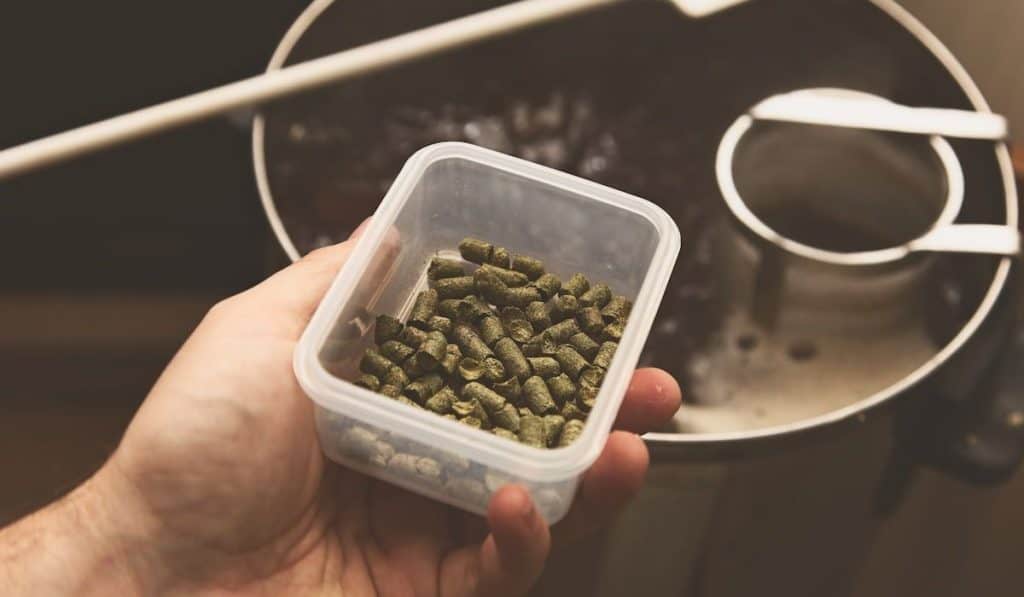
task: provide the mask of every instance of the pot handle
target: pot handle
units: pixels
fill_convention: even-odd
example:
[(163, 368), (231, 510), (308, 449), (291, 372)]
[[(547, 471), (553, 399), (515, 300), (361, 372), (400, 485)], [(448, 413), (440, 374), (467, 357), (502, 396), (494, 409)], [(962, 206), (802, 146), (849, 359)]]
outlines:
[(944, 447), (937, 452), (933, 465), (969, 482), (982, 485), (992, 485), (1004, 482), (1012, 476), (1024, 458), (1024, 329), (1017, 328), (1012, 334), (979, 390), (984, 399), (979, 401), (969, 401), (944, 411), (936, 422), (940, 436), (945, 436)]

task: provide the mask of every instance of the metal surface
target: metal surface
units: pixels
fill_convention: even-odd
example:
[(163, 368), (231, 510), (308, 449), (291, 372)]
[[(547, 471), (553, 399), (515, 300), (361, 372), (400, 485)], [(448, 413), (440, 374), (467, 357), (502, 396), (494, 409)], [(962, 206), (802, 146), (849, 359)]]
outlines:
[[(979, 93), (954, 60), (922, 29), (913, 32), (929, 45), (932, 54), (908, 48), (889, 24), (880, 39), (875, 32), (862, 34), (854, 23), (847, 23), (844, 35), (824, 37), (829, 10), (809, 11), (808, 22), (793, 30), (775, 53), (760, 53), (762, 59), (773, 58), (767, 67), (744, 61), (743, 51), (724, 51), (715, 53), (716, 69), (700, 69), (701, 44), (716, 43), (738, 34), (750, 43), (773, 43), (771, 3), (754, 2), (707, 21), (670, 23), (632, 16), (646, 14), (645, 3), (627, 4), (577, 27), (575, 21), (563, 22), (543, 36), (529, 36), (545, 46), (518, 46), (519, 38), (507, 40), (500, 55), (491, 48), (482, 48), (472, 57), (461, 55), (384, 77), (361, 82), (349, 93), (342, 90), (324, 94), (293, 110), (276, 108), (258, 118), (254, 130), (254, 157), (259, 185), (268, 216), (287, 252), (293, 259), (321, 243), (340, 239), (333, 227), (341, 234), (354, 218), (369, 215), (362, 204), (372, 205), (374, 190), (359, 180), (369, 181), (367, 167), (387, 172), (357, 153), (345, 154), (345, 146), (360, 147), (363, 156), (376, 155), (384, 142), (352, 131), (354, 126), (369, 113), (379, 125), (388, 113), (386, 105), (415, 101), (414, 96), (444, 96), (445, 86), (454, 84), (451, 96), (460, 92), (474, 98), (491, 84), (490, 73), (513, 73), (505, 70), (512, 48), (527, 49), (519, 61), (531, 61), (527, 56), (536, 47), (551, 47), (552, 39), (576, 39), (568, 58), (556, 49), (545, 63), (531, 63), (532, 78), (511, 80), (504, 92), (525, 87), (524, 94), (554, 83), (546, 71), (557, 70), (570, 79), (586, 76), (595, 65), (582, 62), (583, 70), (573, 70), (574, 54), (592, 54), (597, 61), (610, 60), (609, 68), (630, 59), (603, 53), (589, 44), (600, 38), (600, 22), (622, 22), (622, 32), (636, 31), (640, 20), (652, 29), (648, 38), (661, 41), (660, 56), (671, 58), (660, 73), (689, 73), (687, 83), (672, 80), (668, 74), (657, 89), (670, 85), (684, 85), (681, 89), (701, 89), (701, 93), (680, 94), (672, 106), (665, 100), (654, 109), (667, 110), (662, 128), (667, 138), (650, 137), (650, 145), (669, 145), (669, 134), (678, 141), (670, 154), (683, 161), (684, 180), (692, 183), (687, 196), (703, 201), (709, 191), (705, 178), (713, 180), (706, 156), (735, 115), (766, 96), (809, 83), (852, 86), (896, 99), (905, 104), (929, 103), (954, 109), (988, 111)], [(834, 368), (825, 366), (832, 351), (820, 351), (822, 377), (804, 378), (800, 397), (776, 393), (759, 408), (754, 397), (747, 401), (752, 423), (736, 428), (727, 405), (718, 406), (700, 396), (680, 412), (677, 430), (645, 436), (652, 447), (689, 449), (776, 438), (852, 420), (926, 380), (972, 340), (995, 306), (1006, 284), (1012, 260), (1007, 259), (971, 269), (967, 277), (962, 317), (954, 317), (956, 327), (943, 336), (938, 346), (923, 344), (916, 356), (901, 359), (887, 358), (899, 350), (883, 351), (869, 345), (856, 349), (865, 357), (856, 362), (836, 357)], [(393, 29), (370, 17), (370, 26), (361, 21), (376, 13), (369, 8), (362, 10), (357, 3), (340, 6), (326, 0), (314, 3), (281, 43), (269, 68), (273, 69), (344, 44), (338, 34), (363, 29), (361, 36), (390, 33)], [(979, 223), (992, 216), (991, 223), (1017, 226), (1016, 194), (1005, 147), (996, 144), (994, 151), (969, 147), (963, 155), (969, 209), (963, 214), (962, 222)], [(690, 310), (690, 317), (680, 324), (673, 309), (689, 309), (687, 263), (676, 274), (673, 296), (684, 297), (676, 308), (667, 300), (649, 344), (655, 358), (646, 361), (680, 373), (656, 356), (681, 352), (670, 343), (687, 344), (703, 334), (692, 327), (709, 317)], [(679, 222), (688, 221), (670, 195), (659, 196), (660, 189), (645, 190), (626, 179), (598, 179), (655, 200), (672, 211)], [(792, 367), (796, 373), (806, 370), (788, 356), (793, 342), (783, 342), (774, 350), (758, 350), (762, 367)], [(890, 42), (899, 47), (896, 61), (866, 70), (853, 62), (858, 53), (881, 52)], [(745, 331), (741, 322), (734, 325), (723, 319), (716, 333), (739, 366), (744, 357), (730, 344)], [(829, 6), (863, 21), (883, 22), (853, 1), (830, 0)], [(892, 72), (892, 68), (913, 69), (929, 86), (926, 94), (902, 85), (907, 79)], [(831, 48), (809, 54), (800, 45), (800, 38), (808, 38), (804, 43), (838, 44), (847, 38), (856, 45), (840, 54)], [(703, 240), (692, 235), (705, 235), (704, 228), (684, 228), (691, 256), (703, 254)], [(695, 130), (684, 138), (678, 137), (676, 120), (699, 109), (708, 117), (685, 122)], [(877, 2), (877, 6), (914, 30), (914, 23), (900, 8), (887, 2)], [(469, 3), (452, 2), (434, 7), (438, 18), (447, 18)], [(663, 175), (656, 168), (669, 166), (658, 154), (645, 159), (650, 164), (647, 181)], [(800, 70), (779, 71), (783, 63), (791, 64), (796, 55), (809, 62)], [(377, 85), (399, 96), (394, 99), (361, 100), (374, 96)], [(317, 210), (326, 209), (338, 192), (343, 210), (334, 215)], [(784, 14), (795, 14), (807, 1), (782, 4)], [(465, 139), (461, 122), (455, 133), (438, 132), (441, 138)], [(436, 114), (428, 117), (439, 126), (448, 126), (449, 115)], [(696, 420), (712, 420), (698, 432), (686, 431)], [(664, 37), (672, 28), (680, 29), (675, 46)], [(877, 376), (876, 362), (896, 373)], [(642, 89), (635, 96), (643, 103), (652, 89)], [(762, 73), (770, 71), (782, 79), (774, 83)], [(492, 72), (473, 70), (492, 61)], [(829, 396), (821, 397), (822, 381), (826, 378)], [(347, 136), (331, 142), (332, 130)], [(638, 82), (620, 83), (616, 93)], [(703, 101), (704, 94), (715, 97), (715, 104)], [(424, 22), (411, 19), (398, 28)], [(714, 75), (719, 72), (732, 73), (728, 79)], [(942, 87), (952, 80), (955, 91)], [(588, 32), (581, 36), (573, 32), (580, 28)], [(732, 106), (730, 121), (722, 121)], [(957, 260), (943, 266), (959, 267)], [(632, 147), (638, 158), (645, 154)], [(723, 386), (724, 397), (732, 391)], [(758, 418), (758, 410), (769, 411)], [(842, 61), (850, 53), (850, 63)], [(325, 158), (323, 167), (315, 163)], [(331, 28), (334, 38), (325, 34)]]
[(803, 90), (774, 96), (765, 100), (752, 108), (749, 114), (757, 119), (870, 129), (917, 134), (938, 135), (948, 137), (1002, 141), (1008, 138), (1008, 124), (1006, 118), (997, 114), (959, 110), (912, 107), (899, 105), (882, 98), (872, 97), (851, 97), (818, 90)]

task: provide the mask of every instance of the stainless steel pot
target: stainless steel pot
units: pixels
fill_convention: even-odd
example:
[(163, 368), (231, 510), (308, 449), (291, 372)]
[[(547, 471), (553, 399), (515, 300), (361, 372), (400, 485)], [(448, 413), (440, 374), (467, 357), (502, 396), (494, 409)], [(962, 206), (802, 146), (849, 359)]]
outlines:
[[(1000, 481), (1015, 469), (1022, 447), (1021, 387), (997, 361), (1024, 358), (1018, 342), (1007, 342), (1016, 318), (1010, 258), (939, 256), (929, 290), (942, 299), (924, 305), (931, 333), (908, 352), (905, 340), (846, 342), (839, 348), (802, 344), (800, 337), (768, 338), (732, 317), (717, 279), (716, 232), (726, 217), (714, 177), (714, 154), (723, 133), (749, 106), (774, 93), (808, 87), (852, 87), (906, 104), (988, 111), (984, 98), (951, 54), (913, 18), (890, 0), (794, 0), (750, 3), (702, 20), (687, 20), (656, 2), (635, 2), (356, 80), (267, 108), (254, 122), (254, 160), (264, 206), (277, 238), (291, 258), (344, 236), (372, 211), (402, 161), (419, 145), (438, 140), (468, 140), (569, 170), (654, 200), (670, 211), (684, 231), (684, 253), (647, 349), (646, 363), (665, 367), (683, 379), (691, 395), (672, 428), (645, 436), (656, 463), (647, 489), (605, 540), (553, 563), (539, 593), (598, 594), (744, 594), (767, 587), (792, 594), (838, 594), (844, 579), (855, 571), (880, 523), (876, 514), (894, 508), (915, 466), (925, 463), (976, 481)], [(476, 11), (500, 1), (459, 0), (425, 3), (317, 0), (293, 25), (272, 58), (271, 69)], [(952, 141), (964, 174), (964, 205), (957, 222), (1018, 226), (1017, 196), (1007, 149), (1000, 144)], [(773, 386), (757, 376), (765, 370), (783, 371)], [(606, 563), (593, 575), (595, 557)]]

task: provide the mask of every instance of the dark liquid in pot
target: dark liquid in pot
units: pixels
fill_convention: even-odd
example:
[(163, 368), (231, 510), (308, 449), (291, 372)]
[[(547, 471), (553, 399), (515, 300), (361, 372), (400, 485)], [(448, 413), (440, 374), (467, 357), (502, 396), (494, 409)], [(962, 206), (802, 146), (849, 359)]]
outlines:
[[(687, 400), (703, 400), (690, 389), (690, 364), (701, 358), (712, 339), (721, 334), (725, 301), (716, 282), (712, 224), (725, 212), (714, 176), (714, 155), (722, 135), (739, 114), (767, 95), (793, 88), (841, 83), (892, 97), (898, 63), (861, 69), (862, 60), (845, 61), (860, 49), (870, 56), (884, 45), (875, 29), (858, 27), (855, 19), (842, 28), (782, 27), (799, 33), (763, 40), (774, 12), (756, 2), (728, 19), (690, 21), (658, 3), (629, 3), (610, 18), (600, 15), (416, 64), (274, 106), (268, 113), (267, 158), (273, 195), (286, 228), (301, 252), (345, 238), (377, 205), (407, 158), (425, 144), (449, 140), (467, 141), (548, 165), (646, 198), (665, 208), (680, 227), (684, 245), (639, 365), (666, 368), (681, 380)], [(937, 346), (948, 341), (977, 305), (977, 289), (963, 278), (963, 268), (943, 262), (931, 284), (937, 298), (929, 306)], [(337, 22), (318, 32), (319, 48), (298, 53), (300, 60), (338, 49), (340, 33), (377, 39), (386, 33), (388, 18), (368, 3), (348, 5), (367, 14), (339, 14)], [(841, 222), (818, 223), (816, 240), (848, 248), (855, 237), (863, 240), (863, 230), (846, 230)], [(745, 44), (721, 43), (726, 30), (730, 40), (762, 40), (773, 52), (758, 53), (758, 68), (751, 69), (751, 48)], [(737, 349), (756, 355), (759, 345), (756, 338), (736, 338)], [(807, 47), (819, 48), (814, 57), (834, 55), (827, 63), (808, 63)], [(380, 18), (376, 29), (368, 32), (349, 23), (367, 23), (370, 14)], [(438, 18), (445, 3), (417, 8)], [(854, 11), (869, 10), (863, 2), (838, 2)], [(884, 43), (901, 43), (906, 32), (894, 32)], [(464, 4), (465, 12), (485, 8), (476, 1)], [(922, 82), (933, 100), (937, 84)], [(630, 48), (629, 53), (608, 49), (612, 38), (617, 48)], [(805, 15), (815, 15), (817, 5), (808, 5)]]

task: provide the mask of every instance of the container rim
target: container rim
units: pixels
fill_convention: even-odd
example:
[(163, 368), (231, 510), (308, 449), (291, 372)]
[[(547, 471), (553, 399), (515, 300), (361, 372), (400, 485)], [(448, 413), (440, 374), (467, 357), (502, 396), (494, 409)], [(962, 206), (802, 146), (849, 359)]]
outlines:
[[(414, 435), (457, 452), (474, 451), (482, 464), (540, 481), (560, 480), (579, 474), (596, 460), (610, 431), (652, 325), (680, 249), (681, 241), (678, 227), (663, 209), (641, 198), (534, 163), (467, 143), (447, 142), (426, 146), (411, 157), (406, 163), (313, 316), (295, 351), (293, 366), (299, 382), (310, 398), (322, 408), (350, 416), (404, 435)], [(570, 447), (543, 450), (515, 443), (417, 409), (409, 408), (334, 376), (325, 369), (318, 356), (330, 330), (387, 235), (397, 215), (406, 204), (417, 181), (429, 166), (450, 159), (466, 160), (641, 216), (657, 231), (659, 239), (635, 300), (632, 313), (582, 435)]]
[[(1007, 285), (1013, 260), (1008, 257), (1000, 260), (988, 289), (976, 311), (957, 335), (931, 359), (901, 381), (840, 409), (791, 423), (750, 430), (704, 433), (648, 433), (643, 436), (648, 445), (664, 448), (692, 445), (730, 444), (781, 437), (832, 425), (865, 414), (915, 385), (935, 371), (961, 349), (987, 319)], [(991, 112), (991, 108), (979, 88), (964, 67), (946, 46), (910, 12), (893, 0), (866, 0), (918, 40), (947, 71), (977, 111)], [(301, 257), (277, 211), (267, 172), (265, 149), (266, 118), (258, 110), (253, 119), (252, 151), (255, 176), (262, 206), (279, 244), (293, 262)], [(306, 32), (321, 15), (334, 4), (336, 0), (314, 0), (292, 24), (276, 47), (267, 67), (268, 72), (280, 69)], [(1017, 186), (1007, 145), (1001, 142), (995, 144), (993, 154), (1002, 177), (1008, 226), (1018, 226)]]

